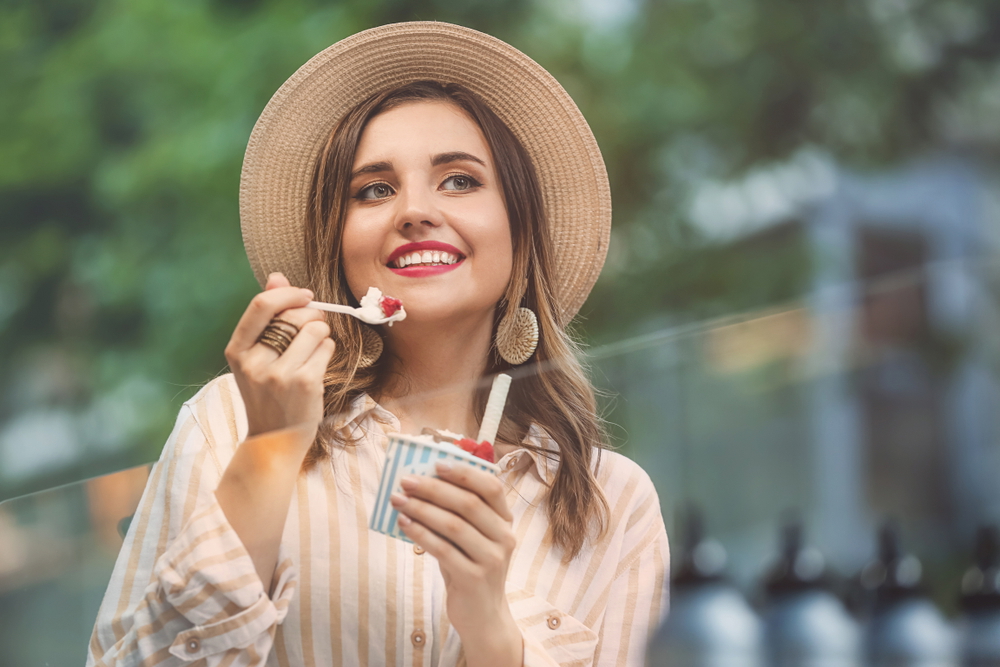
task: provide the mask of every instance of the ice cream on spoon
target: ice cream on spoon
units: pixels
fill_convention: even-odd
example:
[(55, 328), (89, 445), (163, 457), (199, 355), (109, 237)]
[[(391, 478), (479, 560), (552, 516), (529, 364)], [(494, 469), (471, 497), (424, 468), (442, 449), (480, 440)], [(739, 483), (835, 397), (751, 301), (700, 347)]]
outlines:
[(390, 327), (393, 322), (402, 320), (407, 316), (400, 300), (383, 294), (377, 287), (370, 287), (366, 295), (360, 299), (360, 317), (366, 321), (370, 321), (386, 318)]
[(400, 300), (383, 294), (377, 287), (371, 286), (365, 296), (360, 299), (360, 307), (356, 308), (350, 306), (313, 301), (309, 303), (307, 307), (354, 316), (364, 322), (375, 325), (386, 324), (390, 326), (395, 322), (405, 319), (406, 313)]

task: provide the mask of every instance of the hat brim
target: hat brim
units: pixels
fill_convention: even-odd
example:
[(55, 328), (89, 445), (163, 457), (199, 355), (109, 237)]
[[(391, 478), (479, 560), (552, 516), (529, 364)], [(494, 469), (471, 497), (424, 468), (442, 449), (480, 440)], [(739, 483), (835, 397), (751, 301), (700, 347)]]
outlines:
[(565, 324), (578, 312), (595, 282), (606, 257), (611, 225), (611, 198), (606, 169), (595, 138), (577, 106), (559, 83), (537, 63), (505, 42), (474, 30), (440, 22), (412, 22), (381, 26), (355, 34), (322, 51), (294, 73), (272, 97), (252, 130), (244, 160), (240, 188), (240, 217), (245, 248), (255, 276), (263, 286), (269, 273), (281, 270), (295, 286), (306, 284), (303, 228), (315, 160), (334, 127), (349, 110), (372, 95), (419, 79), (461, 84), (480, 96), (509, 127), (530, 155), (538, 174), (554, 252), (553, 275), (561, 322)]

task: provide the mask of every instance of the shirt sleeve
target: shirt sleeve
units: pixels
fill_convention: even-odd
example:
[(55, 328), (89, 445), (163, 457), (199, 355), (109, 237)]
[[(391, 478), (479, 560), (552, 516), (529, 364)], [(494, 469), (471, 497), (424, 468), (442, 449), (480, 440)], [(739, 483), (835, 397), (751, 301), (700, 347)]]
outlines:
[(132, 521), (100, 609), (88, 650), (87, 666), (178, 666), (201, 660), (198, 665), (262, 666), (270, 652), (277, 626), (284, 620), (297, 583), (296, 569), (282, 546), (279, 550), (278, 563), (271, 592), (265, 591), (251, 558), (214, 497), (222, 472), (218, 451), (195, 416), (195, 408), (185, 404), (158, 463), (153, 468), (138, 509)]
[(669, 545), (656, 490), (647, 474), (636, 466), (633, 479), (638, 488), (632, 512), (627, 521), (620, 560), (610, 587), (599, 633), (600, 637), (594, 663), (600, 667), (643, 667), (649, 641), (667, 614), (669, 599)]
[(661, 535), (652, 541), (630, 562), (623, 562), (612, 585), (600, 632), (600, 640), (595, 658), (595, 666), (642, 667), (645, 663), (645, 657), (649, 642), (658, 627), (665, 617), (668, 605), (668, 569), (669, 554), (665, 530), (661, 529)]
[(523, 667), (554, 667), (566, 665), (588, 666), (593, 664), (595, 649), (599, 641), (599, 635), (580, 621), (556, 608), (543, 598), (517, 591), (507, 593), (512, 614), (521, 631), (524, 644)]
[(635, 466), (635, 482), (638, 486), (631, 510), (626, 516), (624, 534), (607, 537), (620, 547), (616, 571), (611, 579), (596, 577), (594, 582), (584, 582), (585, 586), (600, 586), (603, 590), (601, 620), (593, 629), (580, 620), (554, 607), (545, 599), (518, 591), (508, 591), (508, 600), (524, 641), (523, 667), (589, 666), (610, 667), (643, 667), (649, 641), (666, 614), (668, 602), (669, 545), (655, 489), (646, 474)]

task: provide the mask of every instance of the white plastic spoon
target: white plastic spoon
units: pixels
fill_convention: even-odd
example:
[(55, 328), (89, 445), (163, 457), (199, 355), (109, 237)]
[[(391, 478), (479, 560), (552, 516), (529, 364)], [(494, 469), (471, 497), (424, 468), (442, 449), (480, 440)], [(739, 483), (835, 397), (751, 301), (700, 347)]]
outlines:
[(325, 311), (350, 315), (364, 322), (374, 325), (389, 324), (403, 320), (407, 316), (402, 305), (392, 316), (386, 317), (381, 307), (381, 301), (383, 297), (381, 291), (374, 287), (370, 287), (368, 292), (361, 300), (361, 306), (357, 308), (351, 306), (314, 301), (309, 302), (306, 306)]

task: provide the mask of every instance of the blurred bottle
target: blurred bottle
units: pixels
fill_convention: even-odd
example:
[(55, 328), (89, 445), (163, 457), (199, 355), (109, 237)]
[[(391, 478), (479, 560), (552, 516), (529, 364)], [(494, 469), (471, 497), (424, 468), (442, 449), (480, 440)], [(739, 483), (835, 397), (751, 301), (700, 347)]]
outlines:
[(818, 550), (804, 545), (802, 524), (798, 521), (791, 521), (784, 527), (781, 537), (781, 557), (765, 578), (766, 603), (764, 614), (766, 643), (770, 666), (776, 667), (858, 667), (860, 655), (860, 630), (839, 599), (830, 591), (824, 559)]
[(922, 573), (921, 563), (913, 556), (901, 552), (897, 530), (893, 524), (887, 523), (880, 529), (878, 557), (863, 568), (861, 575), (861, 584), (874, 593), (872, 613), (867, 629), (866, 646), (870, 666), (875, 667), (954, 667), (958, 665), (955, 633), (931, 601), (922, 593), (920, 585)]
[(724, 573), (727, 553), (718, 542), (704, 537), (701, 516), (693, 509), (687, 518), (681, 566), (672, 580), (670, 614), (650, 643), (647, 661), (648, 667), (761, 667), (762, 630), (761, 623), (740, 592), (727, 582)]
[(960, 605), (962, 613), (960, 621), (960, 636), (963, 667), (1000, 667), (1000, 533), (996, 526), (984, 526), (977, 531), (975, 550), (975, 564), (967, 570), (962, 579)]

